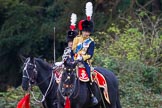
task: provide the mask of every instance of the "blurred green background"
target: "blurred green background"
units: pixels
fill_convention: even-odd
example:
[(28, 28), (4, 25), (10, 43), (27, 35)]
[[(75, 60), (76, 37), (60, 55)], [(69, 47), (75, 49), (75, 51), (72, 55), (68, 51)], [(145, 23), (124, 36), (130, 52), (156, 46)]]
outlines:
[[(53, 51), (54, 33), (53, 28), (56, 27), (56, 58), (59, 62), (64, 49), (67, 45), (66, 40), (67, 31), (69, 30), (71, 13), (77, 13), (77, 21), (81, 20), (86, 18), (85, 11), (85, 6), (86, 2), (91, 1), (94, 7), (93, 18), (92, 16), (95, 26), (94, 34), (92, 34), (96, 44), (95, 53), (93, 59), (93, 66), (101, 66), (111, 70), (115, 73), (119, 80), (119, 84), (121, 104), (123, 108), (161, 108), (162, 102), (162, 0), (0, 0), (0, 108), (15, 108), (17, 103), (25, 94), (21, 88), (22, 65), (23, 64), (20, 58), (20, 55), (27, 57), (31, 55), (45, 59), (51, 63), (53, 62)], [(42, 106), (31, 103), (33, 108), (39, 108)], [(39, 95), (40, 91), (36, 87), (35, 92)], [(33, 102), (32, 96), (30, 101)]]

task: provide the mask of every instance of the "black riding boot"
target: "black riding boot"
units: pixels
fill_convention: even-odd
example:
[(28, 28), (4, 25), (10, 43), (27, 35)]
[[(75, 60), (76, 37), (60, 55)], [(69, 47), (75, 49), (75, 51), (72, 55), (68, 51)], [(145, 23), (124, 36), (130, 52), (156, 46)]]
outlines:
[(97, 105), (98, 104), (98, 100), (97, 99), (94, 95), (92, 91), (92, 82), (91, 81), (87, 83), (90, 83), (88, 84), (91, 95), (91, 101), (92, 105)]

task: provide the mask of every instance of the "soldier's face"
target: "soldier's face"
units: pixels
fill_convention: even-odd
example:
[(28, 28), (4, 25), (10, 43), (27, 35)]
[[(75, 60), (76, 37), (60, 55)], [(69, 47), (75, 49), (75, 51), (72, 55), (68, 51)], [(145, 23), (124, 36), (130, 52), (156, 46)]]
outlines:
[(73, 42), (71, 41), (68, 42), (68, 47), (72, 48)]
[(84, 37), (90, 36), (90, 32), (86, 31), (82, 31), (83, 38)]

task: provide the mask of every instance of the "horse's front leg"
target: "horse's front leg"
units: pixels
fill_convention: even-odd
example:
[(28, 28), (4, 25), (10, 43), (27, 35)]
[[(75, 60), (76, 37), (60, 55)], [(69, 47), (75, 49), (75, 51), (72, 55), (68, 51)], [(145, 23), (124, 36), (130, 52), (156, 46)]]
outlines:
[(58, 103), (57, 106), (57, 108), (64, 108), (64, 106)]
[(57, 107), (58, 108), (64, 108), (64, 104), (63, 100), (62, 100), (58, 98)]

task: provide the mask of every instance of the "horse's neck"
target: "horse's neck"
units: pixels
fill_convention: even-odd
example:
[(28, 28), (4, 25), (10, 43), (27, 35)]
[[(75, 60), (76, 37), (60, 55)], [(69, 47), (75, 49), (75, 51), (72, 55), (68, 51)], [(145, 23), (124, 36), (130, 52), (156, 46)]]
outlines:
[(43, 94), (44, 93), (45, 93), (50, 83), (51, 79), (51, 75), (53, 74), (45, 71), (40, 71), (38, 72), (37, 81), (38, 86)]
[(78, 95), (80, 91), (81, 87), (80, 89), (81, 83), (78, 78), (76, 78), (74, 84), (74, 88), (72, 96), (77, 97), (78, 97)]

